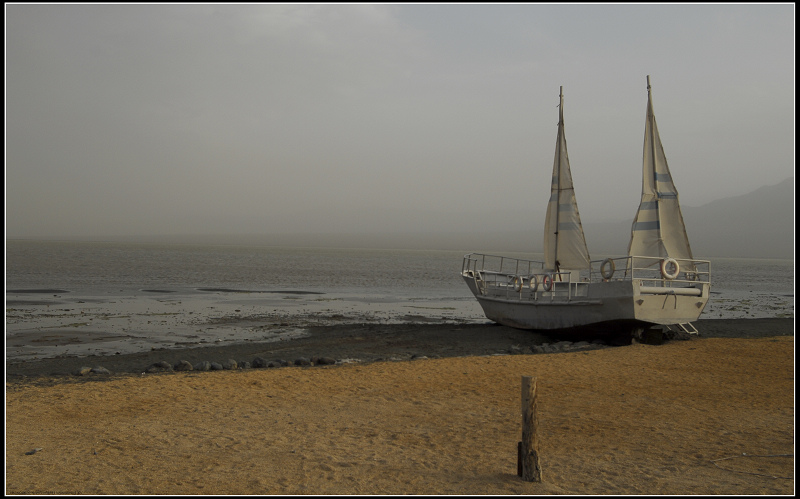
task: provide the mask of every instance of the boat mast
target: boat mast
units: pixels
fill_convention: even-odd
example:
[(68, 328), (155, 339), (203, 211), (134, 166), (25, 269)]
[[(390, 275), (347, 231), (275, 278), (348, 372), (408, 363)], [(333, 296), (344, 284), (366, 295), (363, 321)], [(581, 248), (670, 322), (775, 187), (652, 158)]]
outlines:
[(560, 86), (559, 118), (558, 127), (557, 154), (559, 168), (556, 177), (556, 205), (555, 228), (554, 261), (555, 271), (559, 272), (558, 253), (559, 225), (560, 210), (559, 208), (561, 200), (561, 159), (562, 155), (561, 146), (564, 127), (563, 118), (563, 86)]

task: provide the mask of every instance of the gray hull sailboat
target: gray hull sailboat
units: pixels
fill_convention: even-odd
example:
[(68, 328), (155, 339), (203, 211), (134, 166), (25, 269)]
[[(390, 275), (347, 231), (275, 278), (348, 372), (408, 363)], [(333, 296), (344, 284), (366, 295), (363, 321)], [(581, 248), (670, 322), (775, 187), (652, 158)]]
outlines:
[(503, 325), (524, 329), (558, 330), (588, 326), (618, 326), (622, 324), (636, 328), (660, 325), (696, 333), (691, 323), (697, 319), (708, 301), (710, 285), (710, 261), (693, 259), (680, 208), (677, 191), (673, 183), (656, 125), (648, 76), (648, 99), (644, 141), (642, 195), (638, 211), (634, 219), (626, 257), (590, 261), (573, 187), (564, 131), (563, 91), (560, 95), (558, 131), (550, 197), (546, 215), (544, 239), (544, 262), (476, 253), (467, 254), (463, 259), (461, 275), (478, 301), (488, 319)]

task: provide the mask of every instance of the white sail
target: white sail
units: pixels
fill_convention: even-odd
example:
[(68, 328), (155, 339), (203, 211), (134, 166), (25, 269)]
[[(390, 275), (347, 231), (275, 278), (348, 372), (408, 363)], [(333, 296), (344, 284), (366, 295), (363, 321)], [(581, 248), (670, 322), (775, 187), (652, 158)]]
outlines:
[(572, 181), (564, 131), (563, 106), (563, 92), (560, 93), (558, 133), (552, 178), (551, 193), (546, 215), (544, 239), (545, 267), (550, 270), (577, 270), (590, 268), (590, 259), (581, 223)]
[(642, 198), (635, 218), (633, 222), (628, 252), (629, 256), (641, 256), (692, 260), (692, 255), (679, 203), (678, 194), (672, 179), (659, 135), (653, 110), (649, 75), (647, 81), (648, 99), (644, 142), (643, 163)]

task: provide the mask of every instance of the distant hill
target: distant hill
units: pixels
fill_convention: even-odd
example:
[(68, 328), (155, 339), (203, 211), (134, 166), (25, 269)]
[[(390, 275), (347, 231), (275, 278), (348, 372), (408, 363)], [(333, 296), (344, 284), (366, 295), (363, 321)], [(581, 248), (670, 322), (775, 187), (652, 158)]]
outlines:
[(766, 258), (794, 258), (794, 178), (789, 178), (776, 185), (762, 187), (744, 195), (717, 200), (697, 208), (689, 207), (683, 208), (683, 214), (694, 255)]
[[(682, 206), (682, 211), (693, 254), (697, 258), (718, 257), (765, 258), (794, 258), (794, 178), (789, 178), (776, 185), (762, 187), (743, 195), (716, 200), (699, 207)], [(632, 219), (596, 224), (584, 224), (584, 230), (592, 257), (604, 254), (625, 253), (630, 236)]]
[[(789, 178), (776, 185), (762, 187), (743, 195), (721, 199), (698, 207), (682, 206), (682, 212), (693, 253), (696, 258), (729, 257), (752, 258), (778, 258), (793, 259), (794, 252), (794, 178)], [(425, 232), (410, 230), (380, 235), (376, 233), (360, 235), (348, 234), (330, 235), (341, 245), (353, 246), (425, 249), (453, 249), (482, 252), (541, 252), (544, 211), (529, 213), (499, 212), (482, 215), (482, 223), (467, 225), (474, 218), (469, 216), (413, 216), (409, 220), (427, 220), (431, 226), (444, 229)], [(607, 222), (584, 222), (583, 227), (591, 257), (596, 260), (606, 256), (627, 254), (632, 218)], [(528, 221), (527, 227), (521, 225), (519, 221)]]

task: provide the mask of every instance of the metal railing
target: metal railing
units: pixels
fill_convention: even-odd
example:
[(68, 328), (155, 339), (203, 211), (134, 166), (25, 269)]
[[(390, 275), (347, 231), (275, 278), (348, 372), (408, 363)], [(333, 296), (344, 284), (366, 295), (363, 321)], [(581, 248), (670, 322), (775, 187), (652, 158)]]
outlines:
[(511, 299), (532, 300), (551, 299), (549, 300), (567, 300), (588, 295), (589, 271), (578, 272), (546, 272), (544, 262), (493, 255), (473, 253), (465, 256), (462, 263), (462, 275), (473, 277), (482, 295)]
[(662, 257), (628, 256), (616, 258), (609, 258), (602, 260), (595, 260), (591, 262), (590, 281), (598, 281), (639, 280), (643, 286), (672, 287), (678, 287), (691, 286), (698, 283), (710, 283), (710, 261), (706, 260), (662, 258)]
[[(462, 273), (468, 270), (475, 271), (490, 271), (500, 274), (504, 272), (511, 275), (530, 274), (537, 270), (541, 272), (544, 270), (544, 262), (533, 260), (527, 260), (501, 256), (475, 253), (465, 255), (462, 264)], [(509, 270), (513, 268), (513, 271)]]
[(569, 300), (588, 296), (589, 283), (638, 280), (643, 293), (699, 294), (698, 284), (710, 284), (710, 261), (633, 256), (592, 261), (589, 269), (578, 271), (566, 271), (558, 272), (545, 270), (545, 262), (477, 253), (471, 253), (464, 256), (462, 263), (462, 275), (474, 278), (481, 295), (510, 299), (529, 300)]

